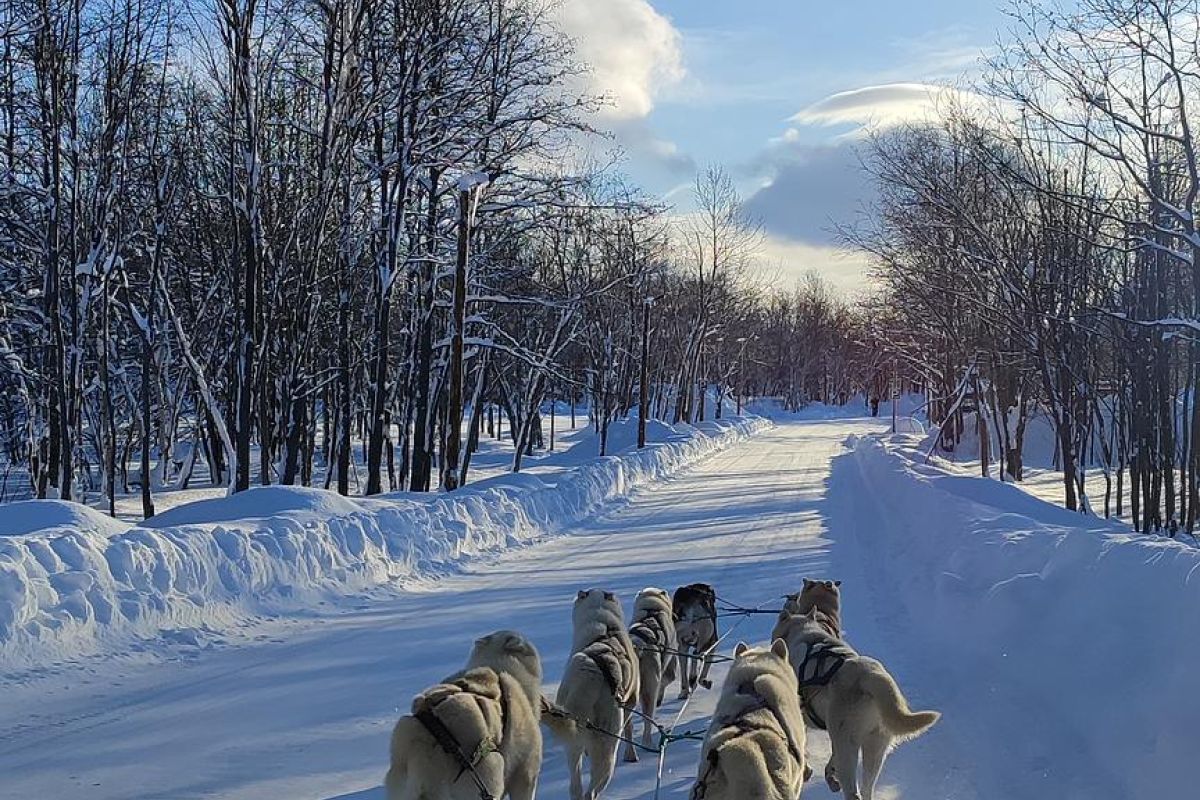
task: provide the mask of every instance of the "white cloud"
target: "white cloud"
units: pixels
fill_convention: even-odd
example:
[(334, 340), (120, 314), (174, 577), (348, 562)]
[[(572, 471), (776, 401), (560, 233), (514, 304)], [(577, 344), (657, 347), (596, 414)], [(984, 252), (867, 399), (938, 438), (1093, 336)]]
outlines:
[(647, 0), (563, 0), (557, 10), (557, 16), (564, 32), (575, 40), (578, 56), (590, 67), (588, 89), (610, 100), (600, 115), (610, 120), (627, 120), (644, 118), (652, 111), (656, 99), (662, 92), (681, 81), (685, 75), (681, 35), (668, 18), (657, 12)]
[(794, 286), (810, 272), (815, 272), (837, 292), (846, 298), (853, 298), (870, 292), (875, 287), (870, 272), (871, 264), (870, 257), (864, 252), (830, 246), (810, 244), (776, 236), (768, 235), (764, 241), (757, 270), (770, 282), (785, 289)]
[[(838, 241), (834, 228), (854, 224), (861, 211), (867, 211), (877, 192), (873, 181), (863, 169), (857, 148), (866, 133), (906, 123), (932, 123), (953, 109), (978, 114), (996, 111), (1000, 106), (975, 93), (919, 82), (902, 82), (867, 86), (829, 95), (789, 118), (790, 127), (768, 141), (767, 145), (747, 166), (762, 182), (747, 200), (747, 209), (773, 235), (789, 242), (803, 242), (806, 246), (827, 247)], [(848, 132), (833, 136), (823, 129), (830, 126), (852, 126)]]
[(935, 120), (955, 105), (974, 107), (983, 102), (983, 98), (972, 93), (946, 87), (922, 83), (892, 83), (865, 87), (833, 94), (807, 107), (788, 120), (795, 125), (831, 125), (854, 124), (870, 128), (886, 127), (911, 122), (927, 122)]

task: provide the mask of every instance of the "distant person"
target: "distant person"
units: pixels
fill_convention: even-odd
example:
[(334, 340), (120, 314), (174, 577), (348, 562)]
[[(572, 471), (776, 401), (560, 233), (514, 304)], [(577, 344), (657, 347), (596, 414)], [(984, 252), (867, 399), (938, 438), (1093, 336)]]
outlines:
[(871, 414), (873, 417), (877, 417), (879, 412), (880, 400), (878, 397), (874, 396), (870, 398), (869, 404), (871, 410)]

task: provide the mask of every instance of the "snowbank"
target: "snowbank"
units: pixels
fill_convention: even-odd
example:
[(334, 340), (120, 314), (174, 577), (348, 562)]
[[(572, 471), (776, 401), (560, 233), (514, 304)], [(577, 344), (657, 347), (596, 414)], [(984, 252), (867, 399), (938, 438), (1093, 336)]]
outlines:
[[(446, 571), (470, 556), (526, 542), (550, 534), (638, 487), (674, 473), (770, 424), (750, 417), (653, 431), (668, 438), (643, 450), (586, 461), (552, 475), (506, 475), (470, 485), (452, 495), (387, 495), (370, 499), (349, 499), (315, 489), (268, 487), (238, 495), (179, 506), (145, 525), (113, 533), (85, 527), (0, 538), (0, 666), (17, 666), (120, 647), (129, 637), (224, 627), (248, 615), (308, 605), (319, 599)], [(616, 438), (628, 438), (628, 431), (616, 430)]]
[(129, 525), (81, 504), (62, 500), (27, 500), (0, 505), (0, 537), (22, 535), (38, 532), (47, 534), (60, 532), (81, 531), (106, 535), (119, 533), (128, 529)]
[(367, 510), (363, 503), (331, 492), (313, 488), (285, 486), (259, 486), (237, 495), (204, 499), (175, 507), (142, 522), (140, 526), (158, 529), (182, 525), (224, 522), (306, 514), (333, 516), (346, 515)]
[[(1167, 539), (1124, 533), (1124, 526), (1077, 514), (1037, 499), (1010, 484), (970, 476), (950, 465), (925, 466), (917, 436), (852, 439), (852, 451), (836, 461), (831, 486), (834, 530), (854, 539), (853, 553), (878, 599), (908, 621), (897, 627), (914, 630), (930, 670), (942, 670), (947, 691), (961, 695), (956, 704), (970, 718), (957, 720), (962, 736), (983, 727), (1012, 750), (994, 758), (1013, 797), (1087, 796), (1118, 797), (1187, 796), (1194, 792), (1185, 766), (1200, 709), (1194, 667), (1200, 660), (1195, 614), (1200, 606), (1200, 550)], [(1105, 765), (1098, 775), (1071, 768), (1081, 763)]]

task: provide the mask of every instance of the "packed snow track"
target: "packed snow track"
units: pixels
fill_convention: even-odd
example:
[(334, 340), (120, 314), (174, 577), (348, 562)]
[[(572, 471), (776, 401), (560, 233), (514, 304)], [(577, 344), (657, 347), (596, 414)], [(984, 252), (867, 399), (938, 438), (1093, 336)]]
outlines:
[[(442, 580), (255, 627), (251, 637), (104, 660), (94, 659), (5, 677), (0, 732), (0, 796), (7, 800), (171, 798), (378, 800), (391, 727), (416, 692), (460, 667), (474, 637), (504, 627), (530, 635), (541, 651), (550, 696), (568, 655), (571, 603), (577, 589), (591, 585), (616, 590), (629, 606), (636, 591), (651, 584), (669, 589), (691, 581), (710, 581), (725, 599), (748, 606), (777, 606), (780, 594), (796, 590), (803, 575), (842, 578), (847, 636), (859, 649), (885, 661), (915, 707), (941, 709), (947, 717), (923, 738), (899, 748), (883, 770), (880, 798), (1015, 798), (978, 781), (965, 748), (979, 739), (960, 735), (943, 674), (922, 676), (923, 658), (906, 650), (902, 626), (883, 593), (865, 588), (853, 537), (835, 529), (841, 505), (858, 501), (829, 492), (831, 469), (849, 437), (883, 429), (878, 420), (784, 422), (618, 504), (559, 537), (477, 561)], [(661, 797), (686, 798), (696, 771), (700, 743), (680, 740), (669, 747)], [(607, 798), (652, 798), (657, 764), (645, 756), (639, 764), (620, 764)], [(561, 750), (549, 735), (539, 797), (567, 797), (567, 778)], [(730, 652), (737, 640), (764, 641), (770, 632), (772, 615), (722, 619), (723, 631), (738, 625), (721, 649)], [(703, 731), (716, 699), (716, 690), (697, 694), (681, 718), (680, 729)], [(819, 777), (829, 751), (826, 737), (814, 732), (808, 746)], [(804, 798), (831, 797), (818, 777), (805, 786)], [(672, 720), (681, 706), (672, 687), (661, 716)], [(725, 670), (717, 664), (713, 674), (718, 688)]]

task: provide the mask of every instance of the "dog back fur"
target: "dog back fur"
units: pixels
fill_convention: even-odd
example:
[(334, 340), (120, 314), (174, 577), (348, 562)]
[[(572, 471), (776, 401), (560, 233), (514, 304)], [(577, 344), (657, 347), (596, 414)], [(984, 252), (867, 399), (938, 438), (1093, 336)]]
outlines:
[(761, 798), (765, 800), (796, 800), (807, 773), (804, 759), (805, 731), (799, 700), (797, 680), (787, 660), (787, 645), (777, 638), (770, 648), (752, 648), (740, 643), (735, 651), (735, 661), (727, 676), (703, 746), (697, 780), (691, 796), (695, 800), (740, 800), (744, 798)]
[(388, 800), (478, 800), (480, 792), (472, 778), (454, 755), (447, 751), (417, 715), (432, 713), (467, 757), (482, 754), (473, 769), (495, 797), (532, 798), (541, 766), (540, 689), (542, 678), (540, 658), (535, 647), (524, 637), (512, 631), (499, 631), (476, 640), (465, 668), (413, 698), (412, 715), (400, 718), (393, 731), (390, 750), (391, 764), (385, 780)]
[(794, 669), (802, 671), (806, 654), (816, 645), (845, 647), (851, 654), (824, 685), (800, 688), (810, 721), (819, 718), (828, 726), (833, 754), (825, 775), (832, 789), (840, 784), (847, 797), (858, 797), (857, 768), (861, 751), (864, 768), (861, 798), (871, 800), (875, 784), (887, 754), (895, 744), (920, 735), (941, 717), (936, 711), (912, 711), (894, 679), (879, 661), (856, 653), (829, 632), (824, 614), (815, 607), (804, 614), (786, 616), (778, 621), (772, 634), (787, 641)]
[[(634, 703), (639, 693), (640, 681), (638, 656), (625, 626), (620, 602), (613, 593), (599, 589), (589, 589), (578, 592), (573, 608), (573, 652), (569, 659), (556, 696), (556, 704), (563, 714), (546, 715), (547, 726), (565, 745), (571, 781), (571, 798), (596, 798), (611, 779), (615, 764), (618, 740), (610, 734), (621, 734), (626, 728), (626, 708)], [(581, 774), (584, 754), (591, 760), (591, 782), (585, 795)], [(579, 721), (586, 721), (610, 736), (583, 725)]]
[(647, 666), (652, 666), (661, 675), (669, 669), (674, 660), (667, 651), (677, 649), (677, 639), (671, 601), (665, 590), (648, 586), (639, 592), (635, 599), (631, 629), (631, 637), (645, 676)]
[[(641, 589), (635, 599), (630, 634), (638, 659), (640, 685), (638, 699), (643, 720), (642, 747), (652, 748), (652, 735), (653, 721), (662, 702), (666, 687), (675, 679), (678, 647), (671, 597), (665, 590), (653, 587)], [(637, 760), (636, 750), (631, 741), (626, 747), (626, 761)]]

